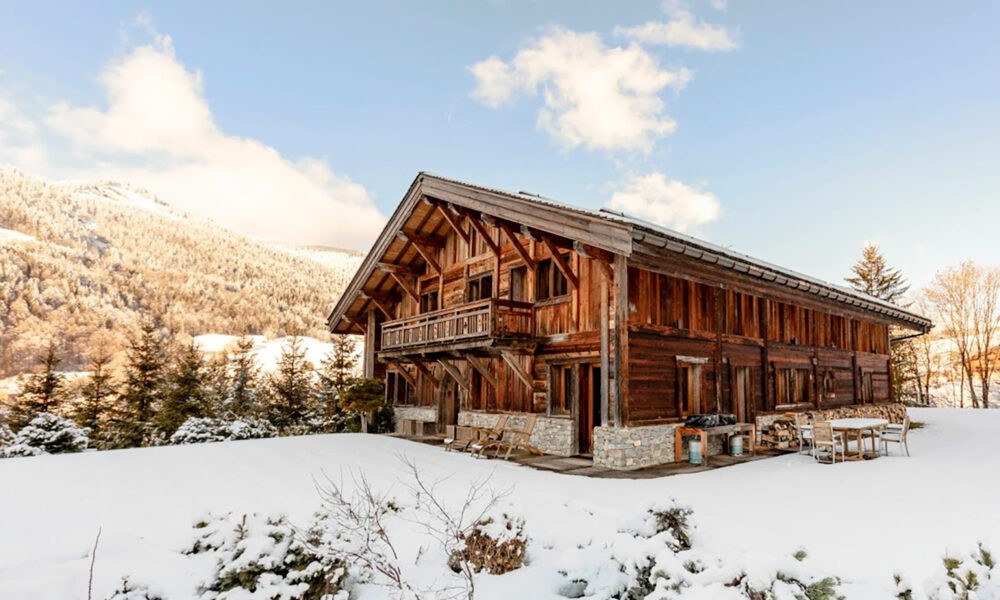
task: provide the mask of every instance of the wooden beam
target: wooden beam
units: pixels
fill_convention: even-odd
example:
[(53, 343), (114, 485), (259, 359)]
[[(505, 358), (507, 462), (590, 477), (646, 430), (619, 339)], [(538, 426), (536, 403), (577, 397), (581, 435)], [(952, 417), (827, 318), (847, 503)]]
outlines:
[(471, 387), (467, 379), (463, 377), (460, 370), (452, 363), (445, 359), (438, 359), (438, 363), (442, 365), (446, 372), (467, 392), (471, 392)]
[(366, 330), (365, 326), (352, 319), (346, 315), (342, 315), (342, 320), (359, 329), (362, 335), (366, 334)]
[(580, 255), (593, 261), (600, 269), (609, 282), (612, 278), (611, 264), (614, 260), (614, 254), (606, 251), (578, 241), (574, 241), (574, 250)]
[(445, 245), (445, 241), (443, 238), (421, 235), (416, 233), (404, 231), (400, 231), (397, 235), (403, 235), (405, 238), (413, 243), (422, 245), (427, 247), (438, 248), (443, 248)]
[(536, 265), (534, 260), (526, 248), (521, 243), (517, 236), (509, 225), (503, 221), (499, 221), (498, 224), (500, 229), (510, 242), (522, 260), (529, 269), (534, 270)]
[(611, 422), (618, 427), (623, 427), (628, 414), (628, 351), (629, 347), (628, 330), (628, 276), (627, 263), (625, 257), (621, 255), (615, 255), (614, 274), (612, 289), (611, 319), (614, 328), (611, 335), (613, 363), (610, 368), (614, 378), (614, 383), (612, 389), (614, 400), (612, 407)]
[(515, 355), (508, 351), (501, 351), (501, 356), (504, 361), (511, 369), (524, 385), (533, 391), (534, 389), (534, 384), (532, 379), (526, 371), (520, 365)]
[(433, 203), (458, 236), (461, 237), (467, 245), (470, 241), (468, 232), (462, 228), (460, 223), (461, 215), (456, 213), (452, 213), (450, 208), (439, 202), (435, 202)]
[(404, 291), (408, 295), (416, 302), (419, 303), (419, 296), (416, 290), (410, 282), (410, 278), (390, 271), (390, 275)]
[(396, 234), (400, 238), (412, 244), (417, 251), (434, 271), (439, 274), (442, 272), (440, 265), (434, 256), (432, 250), (416, 240), (415, 238), (405, 232), (401, 231)]
[(415, 276), (414, 272), (410, 267), (403, 265), (399, 265), (391, 263), (379, 262), (376, 267), (378, 270), (389, 273), (393, 273), (408, 276)]
[(402, 376), (415, 390), (417, 387), (416, 380), (414, 376), (407, 370), (403, 367), (398, 365), (392, 370)]
[(483, 215), (479, 215), (478, 219), (476, 215), (466, 214), (466, 215), (471, 226), (478, 232), (495, 256), (500, 257), (500, 250), (498, 245), (493, 240), (491, 236), (480, 219)]
[(372, 302), (385, 314), (387, 318), (391, 320), (395, 319), (395, 315), (394, 304), (399, 300), (380, 294), (362, 292), (361, 297)]
[(554, 263), (559, 269), (575, 289), (579, 290), (579, 278), (574, 273), (566, 260), (559, 251), (559, 249), (554, 243), (549, 236), (542, 236), (543, 242), (548, 249), (552, 257)]
[(522, 225), (520, 229), (522, 235), (528, 239), (536, 242), (540, 241), (538, 236), (526, 225)]
[(419, 372), (425, 377), (429, 379), (435, 387), (440, 386), (440, 379), (435, 376), (434, 374), (427, 366), (420, 362), (414, 362), (414, 365)]
[(469, 354), (464, 357), (474, 369), (475, 368), (486, 381), (496, 390), (498, 387), (497, 378), (491, 374), (487, 366), (480, 359), (473, 355)]
[(367, 325), (364, 346), (364, 360), (363, 375), (367, 378), (373, 378), (375, 371), (375, 359), (376, 343), (377, 325), (374, 307), (369, 307), (367, 315)]

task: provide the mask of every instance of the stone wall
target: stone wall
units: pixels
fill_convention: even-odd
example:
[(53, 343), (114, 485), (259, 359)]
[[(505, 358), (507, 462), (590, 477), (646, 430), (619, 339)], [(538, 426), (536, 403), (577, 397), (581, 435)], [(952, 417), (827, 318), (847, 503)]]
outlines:
[(410, 433), (403, 431), (402, 422), (405, 420), (409, 420), (433, 423), (437, 421), (437, 407), (401, 406), (393, 406), (397, 433)]
[[(531, 444), (544, 453), (562, 456), (572, 456), (575, 452), (575, 445), (573, 420), (569, 418), (551, 417), (538, 414), (531, 438)], [(459, 413), (458, 425), (486, 428), (492, 428), (499, 418), (500, 414), (475, 411), (463, 411)], [(525, 426), (526, 414), (509, 414), (508, 428), (519, 429)]]
[[(675, 462), (674, 431), (680, 424), (658, 425), (626, 428), (598, 427), (594, 428), (594, 465), (613, 469), (628, 470)], [(708, 456), (722, 454), (723, 444), (722, 436), (709, 436), (708, 441)], [(685, 437), (685, 445), (682, 449), (682, 460), (687, 460), (688, 454), (687, 442), (692, 437)]]

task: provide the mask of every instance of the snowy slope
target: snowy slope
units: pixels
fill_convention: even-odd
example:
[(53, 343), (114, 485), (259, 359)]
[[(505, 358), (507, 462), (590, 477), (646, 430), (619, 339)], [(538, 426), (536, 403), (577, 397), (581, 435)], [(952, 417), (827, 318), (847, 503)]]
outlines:
[(27, 242), (35, 240), (34, 236), (33, 236), (9, 229), (0, 228), (0, 244), (7, 243)]
[[(169, 598), (192, 598), (197, 580), (211, 565), (177, 554), (191, 539), (190, 524), (209, 511), (281, 511), (303, 525), (318, 504), (313, 479), (324, 472), (335, 476), (361, 468), (375, 487), (405, 492), (399, 453), (410, 456), (430, 478), (448, 477), (443, 489), (455, 496), (476, 478), (491, 474), (493, 486), (513, 489), (509, 501), (527, 523), (530, 565), (505, 576), (481, 576), (477, 586), (477, 599), (556, 598), (561, 579), (557, 572), (578, 547), (596, 542), (658, 500), (674, 497), (693, 506), (697, 544), (745, 564), (765, 565), (804, 546), (814, 562), (848, 581), (842, 590), (850, 598), (892, 598), (892, 573), (900, 572), (917, 583), (941, 570), (940, 560), (947, 548), (968, 549), (978, 541), (1000, 545), (1000, 518), (996, 510), (996, 460), (986, 445), (1000, 426), (1000, 411), (979, 412), (924, 408), (911, 414), (928, 425), (911, 433), (912, 459), (895, 456), (861, 463), (819, 465), (802, 455), (783, 456), (704, 473), (647, 480), (596, 479), (547, 473), (499, 461), (480, 461), (434, 447), (386, 437), (345, 434), (0, 460), (0, 598), (65, 600), (85, 597), (88, 551), (100, 526), (103, 530), (96, 568), (95, 598), (103, 598), (122, 574), (129, 573)], [(408, 539), (402, 552), (409, 558), (418, 553), (417, 540)], [(360, 598), (385, 598), (385, 590), (368, 588)]]

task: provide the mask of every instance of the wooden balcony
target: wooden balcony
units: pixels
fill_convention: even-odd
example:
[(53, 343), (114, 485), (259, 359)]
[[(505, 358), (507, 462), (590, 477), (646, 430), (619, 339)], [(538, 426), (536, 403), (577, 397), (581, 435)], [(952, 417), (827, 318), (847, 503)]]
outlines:
[(532, 304), (499, 299), (485, 300), (386, 322), (382, 325), (380, 354), (388, 355), (422, 354), (477, 347), (508, 346), (530, 340), (533, 335), (533, 309)]

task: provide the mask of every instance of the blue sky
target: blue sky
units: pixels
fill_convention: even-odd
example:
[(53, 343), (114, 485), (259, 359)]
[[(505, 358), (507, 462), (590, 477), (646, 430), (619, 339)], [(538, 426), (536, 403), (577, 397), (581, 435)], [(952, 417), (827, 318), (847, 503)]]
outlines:
[[(55, 179), (101, 177), (133, 180), (182, 207), (256, 236), (364, 248), (418, 171), (427, 170), (492, 186), (534, 192), (591, 208), (613, 203), (734, 249), (833, 281), (842, 278), (866, 241), (874, 241), (919, 286), (938, 269), (966, 259), (995, 264), (1000, 204), (1000, 44), (995, 37), (1000, 8), (996, 3), (884, 2), (517, 2), (493, 2), (193, 3), (185, 2), (5, 3), (0, 32), (0, 160)], [(673, 23), (674, 38), (652, 35)], [(493, 70), (473, 68), (492, 59)]]

